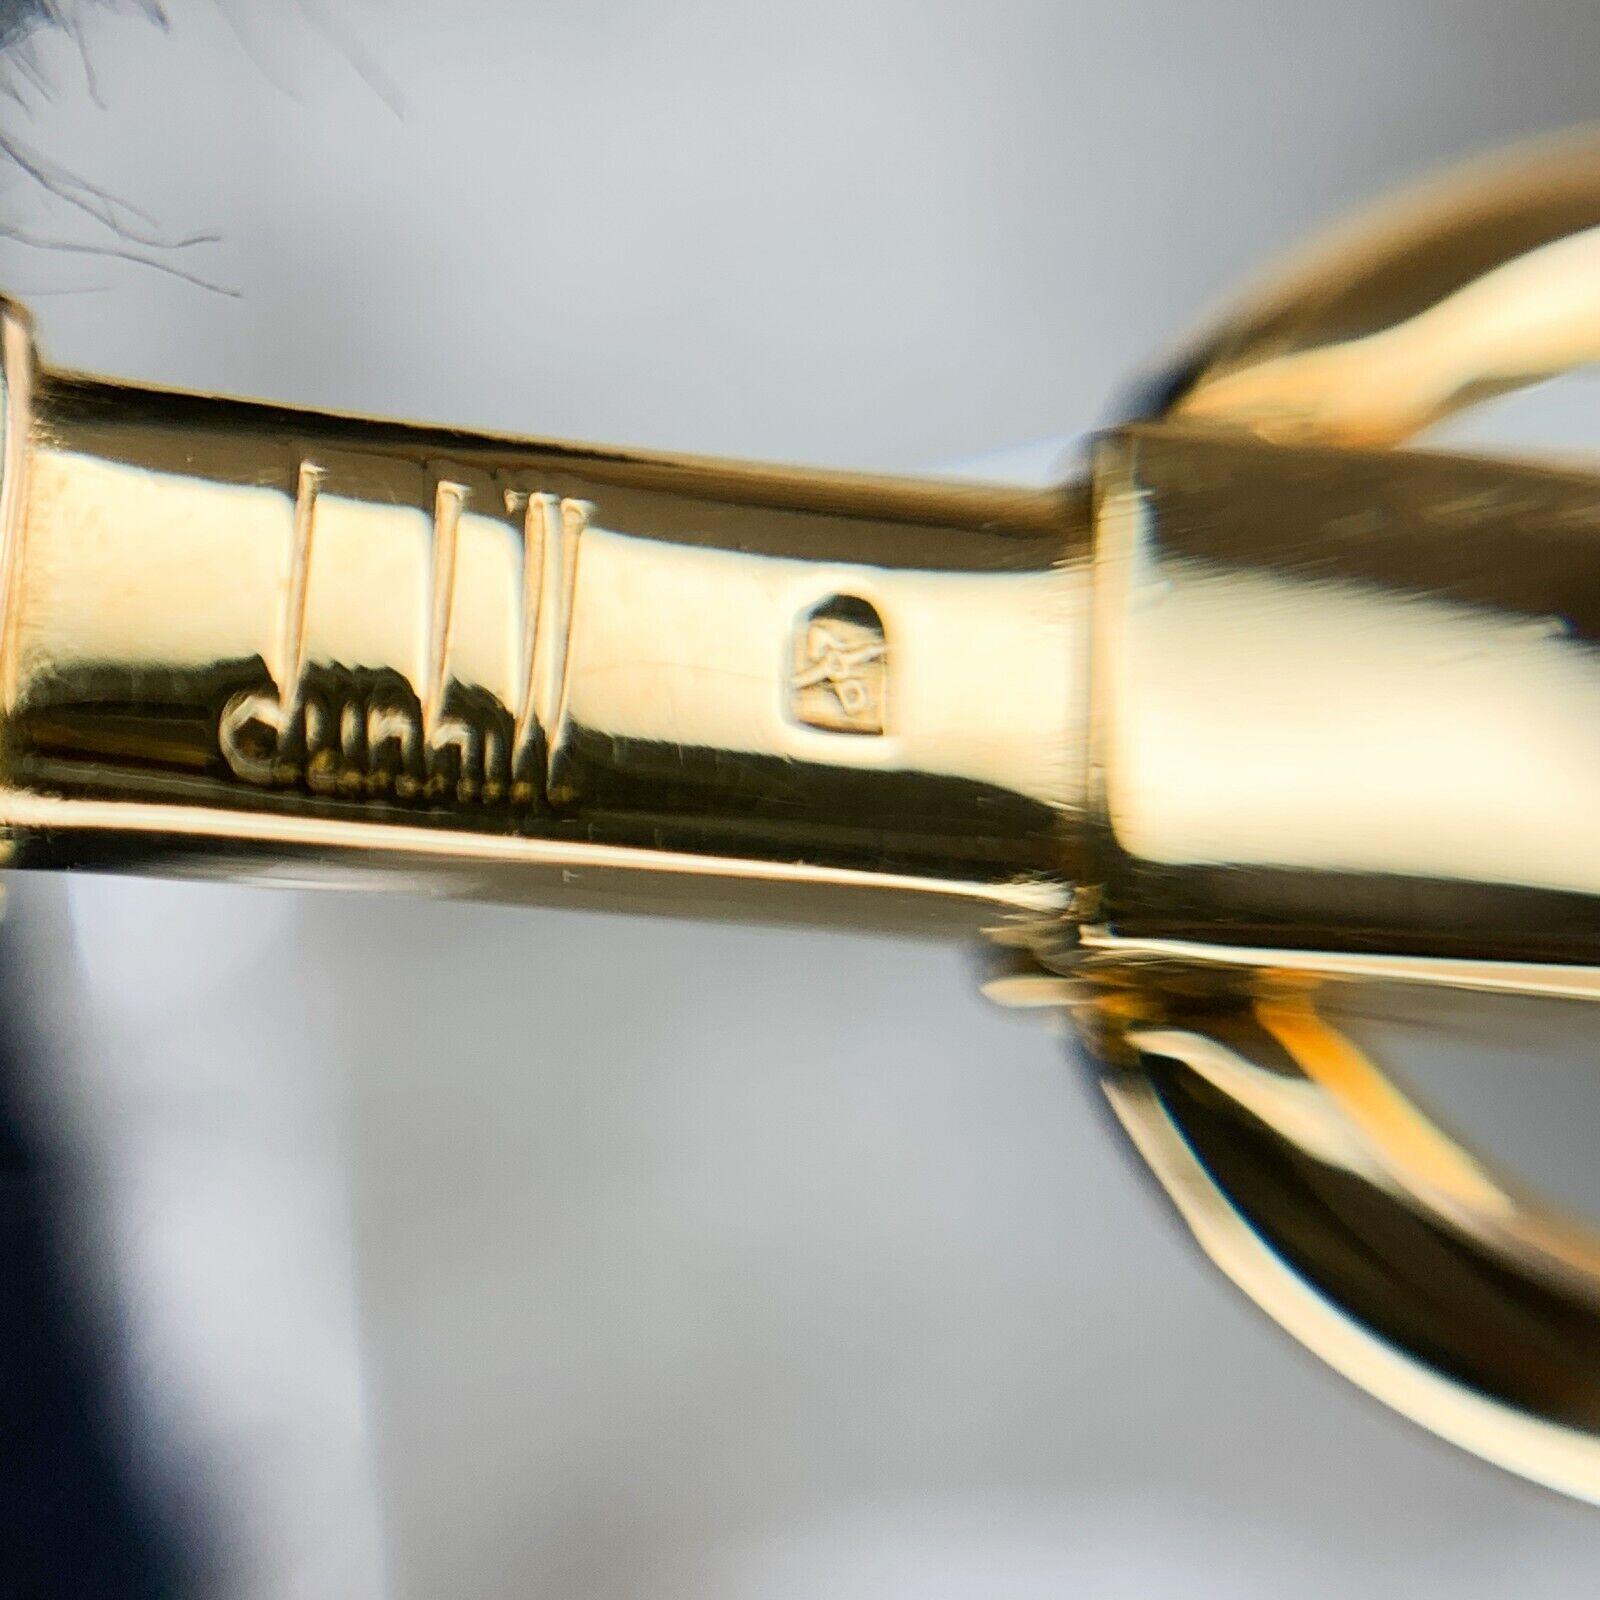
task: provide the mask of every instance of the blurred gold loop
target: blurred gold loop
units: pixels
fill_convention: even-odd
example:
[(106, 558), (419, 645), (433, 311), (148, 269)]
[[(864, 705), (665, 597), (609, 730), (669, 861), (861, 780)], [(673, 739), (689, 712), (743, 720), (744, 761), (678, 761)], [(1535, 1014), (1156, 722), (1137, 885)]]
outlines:
[(1164, 413), (1174, 420), (1244, 428), (1269, 439), (1378, 446), (1399, 444), (1455, 412), (1489, 397), (1600, 361), (1600, 133), (1588, 131), (1489, 157), (1444, 180), (1425, 184), (1305, 252), (1202, 341)]
[(1291, 1334), (1352, 1381), (1441, 1436), (1513, 1471), (1572, 1494), (1600, 1501), (1600, 1301), (1594, 1235), (1525, 1206), (1406, 1106), (1349, 1039), (1307, 1006), (1266, 1012), (1295, 1045), (1276, 1037), (1246, 998), (1232, 1009), (1178, 999), (1160, 1025), (1136, 1024), (1122, 1031), (1104, 1082), (1112, 1108), (1211, 1260)]

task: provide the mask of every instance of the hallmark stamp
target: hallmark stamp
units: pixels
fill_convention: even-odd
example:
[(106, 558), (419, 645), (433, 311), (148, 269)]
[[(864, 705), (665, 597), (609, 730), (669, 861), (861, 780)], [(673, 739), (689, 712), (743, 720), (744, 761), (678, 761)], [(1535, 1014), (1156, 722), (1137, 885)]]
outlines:
[(882, 621), (874, 606), (859, 597), (836, 594), (799, 617), (794, 634), (789, 686), (789, 715), (800, 724), (827, 730), (862, 735), (882, 735), (886, 729), (888, 680), (887, 644)]

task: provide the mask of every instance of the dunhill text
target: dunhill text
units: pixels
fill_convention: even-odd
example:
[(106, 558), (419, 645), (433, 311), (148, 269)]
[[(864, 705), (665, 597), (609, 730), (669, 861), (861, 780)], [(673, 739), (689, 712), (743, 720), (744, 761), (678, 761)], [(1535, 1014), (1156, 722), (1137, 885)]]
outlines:
[(416, 684), (394, 671), (360, 673), (308, 664), (306, 650), (307, 602), (315, 576), (317, 506), (324, 473), (308, 462), (299, 469), (289, 570), (282, 597), (273, 690), (244, 690), (230, 697), (221, 713), (217, 738), (223, 758), (235, 778), (259, 788), (303, 788), (320, 797), (482, 807), (539, 805), (557, 794), (558, 768), (566, 738), (566, 672), (580, 544), (593, 509), (588, 502), (541, 493), (507, 496), (507, 509), (523, 509), (519, 691), (510, 707), (485, 690), (455, 685), (450, 678), (450, 648), (456, 606), (458, 533), (469, 490), (456, 482), (438, 483), (433, 513), (423, 678)]

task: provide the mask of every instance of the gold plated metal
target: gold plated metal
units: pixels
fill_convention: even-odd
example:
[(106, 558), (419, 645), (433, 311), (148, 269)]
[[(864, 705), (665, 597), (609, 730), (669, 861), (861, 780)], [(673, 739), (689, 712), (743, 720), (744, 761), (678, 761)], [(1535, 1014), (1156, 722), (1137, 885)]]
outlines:
[(1484, 399), (1600, 360), (1600, 136), (1590, 131), (1492, 155), (1394, 200), (1308, 249), (1204, 337), (1164, 386), (1163, 414), (1191, 422), (1245, 430), (1279, 441), (1397, 445)]
[(1280, 444), (1146, 424), (1106, 440), (1099, 459), (1096, 642), (1097, 769), (1103, 780), (1102, 945), (1224, 945), (1230, 950), (1326, 952), (1340, 968), (1450, 982), (1498, 962), (1514, 987), (1585, 992), (1600, 954), (1600, 859), (1589, 844), (1600, 799), (1600, 571), (1600, 481), (1587, 473), (1437, 454)]
[(1249, 983), (1219, 990), (1202, 969), (1173, 968), (1129, 991), (1111, 976), (1075, 1014), (1094, 1043), (1112, 1108), (1210, 1258), (1294, 1336), (1340, 1372), (1434, 1432), (1524, 1476), (1590, 1500), (1600, 1500), (1600, 1245), (1592, 1230), (1553, 1214), (1444, 1135), (1392, 1084), (1350, 1034), (1365, 994), (1321, 991), (1292, 976), (1260, 971)]
[(1586, 1020), (1600, 985), (1600, 476), (1581, 468), (1398, 448), (1471, 402), (1600, 357), (1600, 144), (1488, 168), (1308, 261), (1209, 338), (1163, 387), (1160, 409), (1099, 441), (1088, 482), (1043, 492), (871, 479), (512, 440), (130, 387), (39, 367), (22, 312), (4, 315), (4, 450), (0, 492), (0, 824), (11, 863), (246, 876), (392, 874), (432, 892), (903, 929), (988, 940), (996, 997), (1073, 1016), (1122, 1121), (1210, 1255), (1278, 1319), (1341, 1370), (1440, 1433), (1534, 1478), (1600, 1499), (1600, 1239), (1523, 1195), (1436, 1127), (1386, 1079), (1340, 1016), (1373, 984), (1550, 997)]
[(974, 933), (1054, 924), (1082, 797), (1087, 624), (1086, 501), (1078, 490), (1013, 495), (538, 445), (148, 391), (38, 369), (20, 315), (8, 319), (3, 819), (16, 863), (235, 873), (291, 856), (307, 874), (377, 867), (437, 891)]
[[(1379, 1398), (1457, 1444), (1561, 1491), (1600, 1501), (1600, 1235), (1496, 1173), (1434, 1125), (1357, 1042), (1373, 984), (1418, 983), (1456, 990), (1463, 1012), (1507, 994), (1551, 996), (1587, 1034), (1600, 988), (1594, 872), (1600, 659), (1594, 558), (1600, 480), (1590, 471), (1395, 449), (1473, 402), (1592, 363), (1600, 352), (1594, 261), (1600, 230), (1600, 144), (1589, 138), (1495, 159), (1428, 193), (1408, 198), (1299, 263), (1204, 341), (1168, 383), (1153, 421), (1107, 446), (1097, 562), (1113, 621), (1097, 628), (1097, 720), (1105, 780), (1105, 886), (1063, 1001), (1078, 1019), (1118, 1116), (1210, 1258), (1293, 1335)], [(1208, 612), (1220, 626), (1179, 672), (1149, 623), (1161, 611), (1194, 641)], [(1180, 792), (1159, 793), (1168, 737), (1188, 751)], [(1235, 776), (1233, 807), (1214, 785)]]

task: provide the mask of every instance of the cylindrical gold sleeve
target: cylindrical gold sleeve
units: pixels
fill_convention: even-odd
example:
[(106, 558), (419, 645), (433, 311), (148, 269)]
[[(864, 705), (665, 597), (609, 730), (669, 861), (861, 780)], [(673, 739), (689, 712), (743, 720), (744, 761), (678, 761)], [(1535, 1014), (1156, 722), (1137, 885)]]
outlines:
[(8, 366), (3, 814), (16, 861), (239, 871), (259, 857), (323, 873), (380, 864), (450, 891), (948, 928), (1050, 917), (1060, 906), (1084, 779), (1086, 604), (1083, 516), (1073, 496), (900, 483), (526, 443), (144, 390), (34, 369), (21, 322), (14, 320)]
[(1094, 702), (1103, 850), (1097, 851), (1101, 925), (1086, 937), (1117, 951), (1600, 996), (1600, 480), (1585, 472), (1435, 453), (1283, 445), (1162, 425), (1130, 430), (1103, 443), (1098, 464)]

